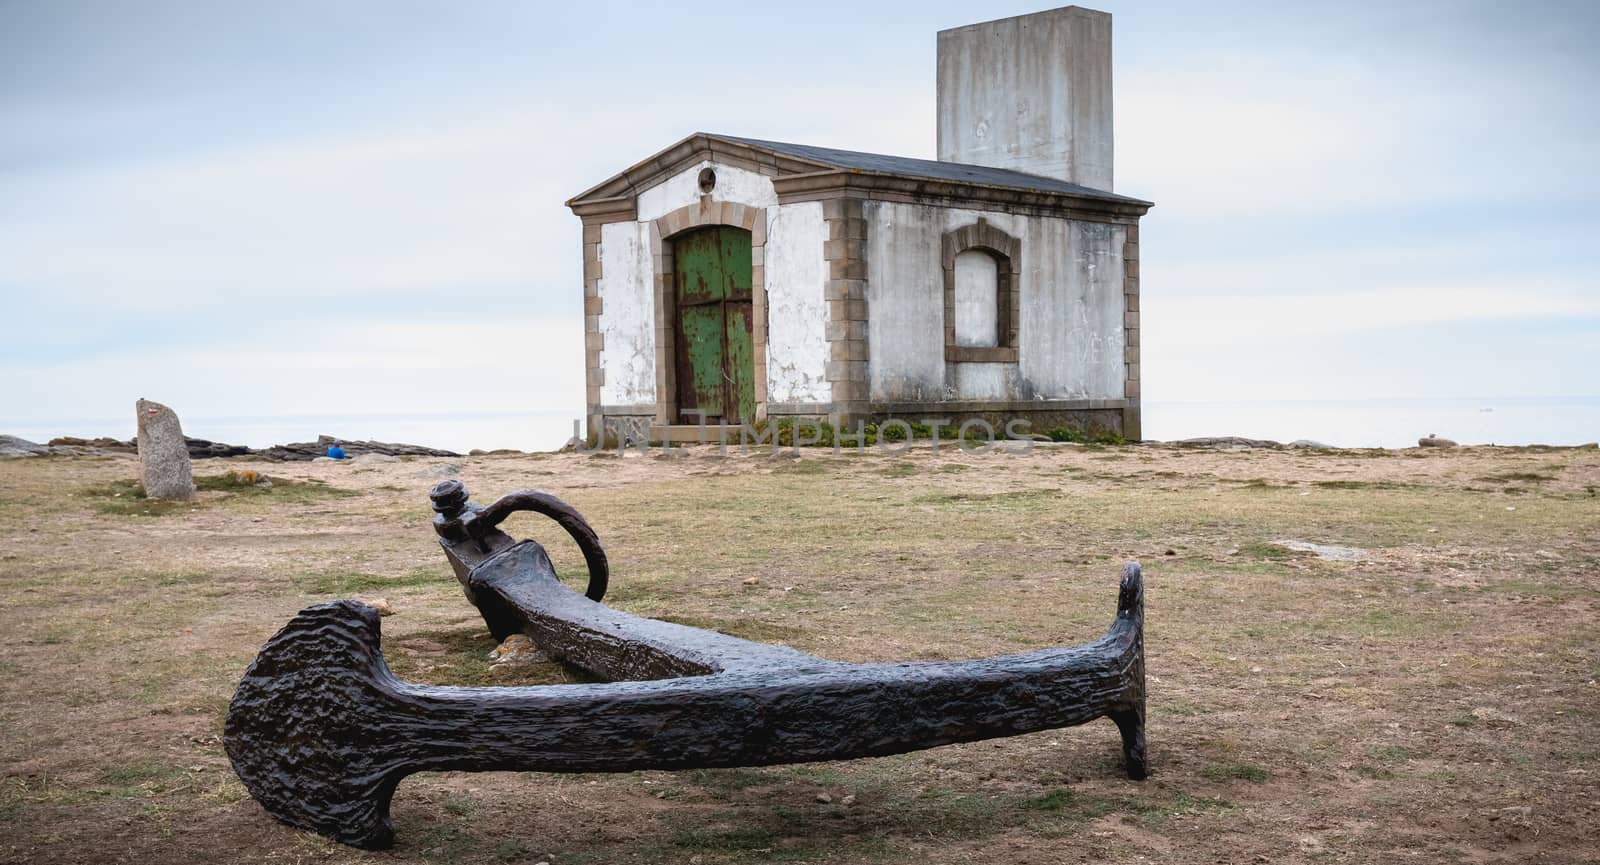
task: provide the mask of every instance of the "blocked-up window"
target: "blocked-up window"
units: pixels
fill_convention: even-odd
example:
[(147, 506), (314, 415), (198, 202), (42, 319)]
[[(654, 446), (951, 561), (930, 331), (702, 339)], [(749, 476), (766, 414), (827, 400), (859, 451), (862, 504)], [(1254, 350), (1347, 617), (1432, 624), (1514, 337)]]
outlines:
[(999, 345), (998, 326), (999, 322), (998, 307), (999, 264), (993, 255), (985, 251), (975, 249), (958, 254), (955, 260), (955, 344), (964, 347), (994, 347)]
[(945, 358), (947, 363), (978, 362), (1017, 362), (1020, 294), (1016, 264), (1020, 257), (1021, 243), (981, 218), (976, 223), (946, 233), (942, 240), (945, 298)]

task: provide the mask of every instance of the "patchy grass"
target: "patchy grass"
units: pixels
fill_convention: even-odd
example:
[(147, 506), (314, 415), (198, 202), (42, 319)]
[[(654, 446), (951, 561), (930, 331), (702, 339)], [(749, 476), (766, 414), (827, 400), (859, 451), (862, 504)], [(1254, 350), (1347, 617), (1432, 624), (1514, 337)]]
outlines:
[(457, 826), (436, 826), (418, 829), (418, 843), (423, 861), (431, 863), (460, 863), (465, 857), (479, 852), (482, 846), (481, 840), (470, 832)]
[(1361, 480), (1336, 479), (1312, 481), (1312, 485), (1319, 489), (1364, 491), (1369, 490), (1406, 490), (1423, 488), (1418, 485), (1384, 480)]
[(1480, 587), (1479, 591), (1533, 599), (1553, 603), (1559, 603), (1577, 599), (1600, 600), (1600, 586), (1583, 585), (1570, 582), (1547, 582), (1522, 579), (1508, 579), (1489, 583)]
[(1201, 775), (1206, 778), (1215, 781), (1245, 780), (1253, 782), (1261, 782), (1267, 780), (1270, 774), (1268, 770), (1260, 766), (1244, 763), (1222, 763), (1206, 766), (1201, 771)]
[(451, 586), (459, 585), (446, 567), (424, 568), (415, 569), (405, 574), (394, 575), (353, 572), (318, 572), (299, 574), (292, 578), (295, 585), (306, 594), (344, 597), (356, 594), (439, 584)]
[(1494, 483), (1526, 482), (1533, 483), (1541, 483), (1556, 480), (1556, 475), (1535, 472), (1519, 471), (1513, 471), (1481, 476), (1476, 480)]
[(791, 475), (810, 476), (825, 475), (829, 473), (828, 467), (821, 461), (815, 458), (809, 459), (790, 459), (778, 464), (772, 472)]
[(805, 636), (807, 632), (797, 627), (749, 618), (724, 619), (663, 614), (654, 617), (661, 620), (722, 633), (727, 635), (760, 642), (783, 643)]
[(96, 511), (103, 514), (130, 516), (162, 516), (182, 510), (190, 510), (196, 506), (192, 501), (164, 499), (149, 499), (145, 494), (141, 484), (135, 481), (117, 480), (109, 483), (83, 488), (78, 491), (78, 496), (91, 502)]
[(727, 853), (748, 851), (769, 852), (777, 845), (777, 836), (772, 830), (760, 827), (727, 826), (712, 828), (689, 828), (674, 830), (671, 841), (674, 846), (694, 851)]
[(515, 862), (523, 860), (531, 860), (535, 850), (527, 843), (517, 839), (510, 839), (497, 844), (493, 851), (494, 858), (501, 862)]
[(890, 464), (881, 470), (880, 474), (885, 477), (892, 478), (902, 478), (914, 476), (924, 470), (917, 463), (909, 462), (899, 462)]
[(750, 788), (772, 784), (773, 780), (767, 769), (731, 768), (729, 769), (708, 769), (692, 770), (684, 774), (689, 782), (699, 786), (713, 796), (726, 797), (728, 794)]
[(1019, 804), (1022, 809), (1051, 812), (1059, 812), (1077, 804), (1078, 800), (1077, 794), (1067, 788), (1058, 788), (1041, 795), (1024, 798)]
[(934, 788), (915, 796), (894, 798), (884, 804), (884, 811), (903, 827), (915, 827), (914, 831), (934, 837), (971, 837), (991, 834), (1000, 828), (999, 807), (995, 800), (980, 790), (960, 790), (945, 788)]
[(1250, 559), (1273, 562), (1289, 560), (1306, 554), (1299, 553), (1275, 543), (1254, 541), (1242, 545), (1238, 548), (1240, 556)]
[(302, 504), (330, 499), (347, 498), (359, 495), (356, 491), (333, 486), (316, 479), (303, 480), (273, 479), (270, 485), (243, 483), (226, 474), (194, 477), (197, 493), (218, 493), (214, 496), (199, 495), (193, 500), (149, 499), (138, 481), (116, 480), (79, 489), (78, 496), (89, 501), (97, 512), (110, 515), (131, 516), (160, 516), (192, 511), (211, 504), (246, 502), (268, 502), (276, 504)]
[(985, 493), (942, 493), (923, 495), (912, 500), (914, 504), (943, 505), (955, 505), (979, 503), (993, 504), (1005, 507), (1030, 507), (1061, 495), (1060, 491), (1055, 489), (1024, 489)]
[[(1121, 775), (1118, 734), (1109, 722), (853, 762), (613, 775), (423, 773), (401, 782), (393, 800), (399, 843), (384, 862), (525, 863), (906, 863), (984, 861), (1396, 861), (1584, 860), (1600, 842), (1589, 808), (1600, 706), (1590, 682), (1600, 668), (1599, 453), (1467, 448), (1446, 453), (1201, 451), (1107, 445), (1035, 448), (1028, 456), (974, 455), (920, 443), (901, 454), (714, 457), (701, 450), (669, 460), (567, 455), (464, 459), (463, 473), (479, 502), (520, 487), (543, 486), (577, 506), (598, 529), (612, 560), (611, 606), (843, 660), (882, 662), (970, 658), (1095, 640), (1113, 620), (1119, 563), (1134, 558), (1146, 564), (1152, 779), (1134, 784)], [(204, 474), (198, 500), (172, 505), (139, 499), (124, 460), (0, 461), (0, 608), (9, 636), (0, 675), (0, 861), (372, 862), (372, 858), (268, 819), (233, 776), (218, 737), (232, 690), (260, 644), (301, 607), (338, 596), (388, 596), (398, 613), (383, 620), (383, 654), (402, 680), (447, 685), (572, 685), (589, 677), (555, 662), (491, 669), (492, 640), (432, 541), (425, 491), (438, 476), (427, 460), (375, 466), (230, 462), (271, 473), (272, 488), (230, 488)], [(581, 572), (581, 557), (553, 524), (521, 514), (505, 527), (547, 544), (560, 572)], [(1366, 549), (1362, 562), (1327, 562), (1274, 545), (1282, 537)], [(1532, 809), (1525, 817), (1489, 819), (1510, 804)]]
[(184, 774), (182, 769), (158, 762), (147, 760), (135, 760), (105, 767), (97, 773), (97, 781), (112, 795), (127, 798), (160, 791), (172, 785), (176, 779), (182, 778)]

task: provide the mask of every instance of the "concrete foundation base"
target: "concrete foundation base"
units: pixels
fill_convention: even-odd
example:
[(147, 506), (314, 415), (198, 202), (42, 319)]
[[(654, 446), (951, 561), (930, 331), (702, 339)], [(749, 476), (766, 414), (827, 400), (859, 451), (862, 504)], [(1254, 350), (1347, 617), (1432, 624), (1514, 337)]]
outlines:
[[(1014, 428), (1019, 435), (1044, 434), (1063, 429), (1093, 437), (1113, 434), (1131, 442), (1141, 439), (1139, 400), (1110, 400), (956, 401), (911, 403), (871, 402), (860, 418), (845, 418), (844, 433), (849, 434), (858, 420), (864, 424), (880, 424), (895, 418), (911, 424), (961, 425), (970, 421), (987, 422), (997, 439), (1007, 439), (1007, 424), (1019, 422)], [(647, 441), (651, 445), (667, 444), (718, 443), (718, 428), (686, 424), (663, 425), (647, 414), (607, 414), (599, 416), (601, 441), (597, 442), (614, 449), (624, 442), (635, 447)], [(773, 425), (786, 420), (833, 421), (841, 417), (830, 403), (771, 404), (766, 422)], [(739, 426), (727, 427), (728, 442), (739, 442)]]

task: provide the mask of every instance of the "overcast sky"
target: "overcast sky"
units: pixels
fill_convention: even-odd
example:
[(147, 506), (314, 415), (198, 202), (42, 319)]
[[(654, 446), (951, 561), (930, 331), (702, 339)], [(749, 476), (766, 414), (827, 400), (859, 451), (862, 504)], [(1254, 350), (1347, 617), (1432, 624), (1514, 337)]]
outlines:
[[(139, 395), (207, 416), (582, 410), (580, 223), (562, 204), (567, 198), (695, 130), (930, 158), (934, 155), (934, 32), (1054, 5), (1016, 2), (607, 3), (99, 2), (0, 0), (0, 281), (4, 326), (1, 424), (126, 416)], [(1145, 400), (1596, 395), (1600, 344), (1600, 3), (1408, 2), (1268, 3), (1101, 2), (1115, 17), (1116, 190), (1157, 202), (1142, 227)]]

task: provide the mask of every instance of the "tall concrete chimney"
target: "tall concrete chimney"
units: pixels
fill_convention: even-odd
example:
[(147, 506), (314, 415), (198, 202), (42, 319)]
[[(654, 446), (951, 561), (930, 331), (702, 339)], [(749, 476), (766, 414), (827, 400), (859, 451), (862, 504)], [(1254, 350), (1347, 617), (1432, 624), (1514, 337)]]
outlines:
[(941, 31), (937, 38), (938, 160), (1010, 169), (1047, 176), (1104, 191), (1113, 190), (1112, 35), (1110, 13), (1072, 6)]

